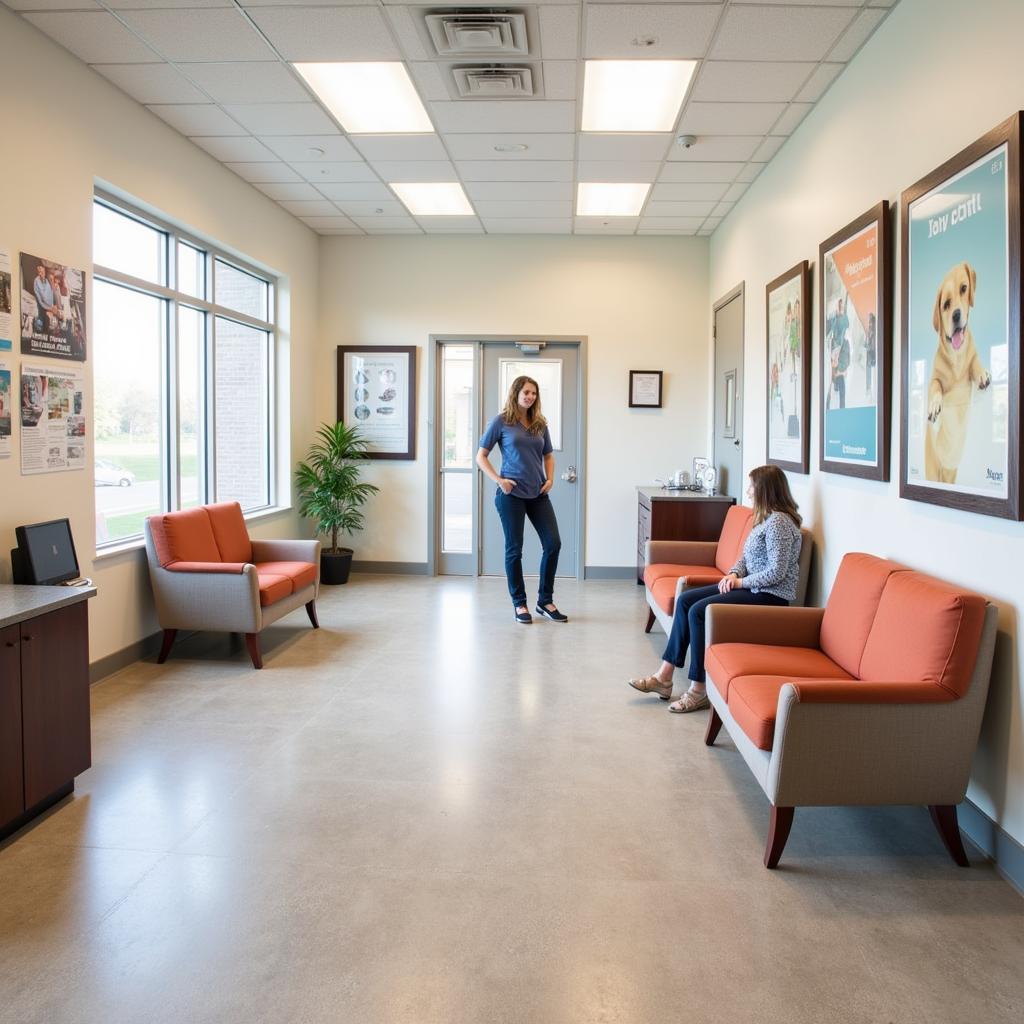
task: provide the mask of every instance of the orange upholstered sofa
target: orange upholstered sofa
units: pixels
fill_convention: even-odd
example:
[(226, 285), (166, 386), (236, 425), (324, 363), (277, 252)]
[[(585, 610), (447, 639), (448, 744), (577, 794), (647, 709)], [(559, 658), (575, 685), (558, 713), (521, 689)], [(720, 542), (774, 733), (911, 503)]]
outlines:
[(771, 869), (778, 864), (797, 806), (926, 804), (950, 855), (961, 865), (967, 863), (957, 824), (956, 806), (965, 796), (989, 684), (996, 631), (996, 608), (982, 596), (872, 555), (852, 552), (843, 558), (825, 608), (716, 606), (709, 608), (706, 659), (708, 697), (713, 705), (705, 742), (711, 746), (723, 724), (770, 800), (772, 810), (764, 864)]
[[(753, 524), (753, 509), (735, 504), (727, 512), (718, 542), (674, 541), (647, 541), (645, 548), (646, 566), (644, 572), (645, 594), (649, 608), (645, 632), (650, 632), (656, 620), (668, 634), (671, 630), (675, 603), (684, 591), (717, 583), (739, 559)], [(804, 604), (813, 544), (810, 532), (803, 529), (798, 590), (794, 604)]]
[(165, 634), (158, 662), (164, 663), (179, 629), (244, 632), (254, 668), (263, 668), (258, 634), (268, 624), (304, 605), (313, 628), (318, 628), (315, 604), (319, 583), (319, 540), (251, 540), (239, 504), (233, 501), (150, 517), (145, 522), (146, 551), (159, 622)]

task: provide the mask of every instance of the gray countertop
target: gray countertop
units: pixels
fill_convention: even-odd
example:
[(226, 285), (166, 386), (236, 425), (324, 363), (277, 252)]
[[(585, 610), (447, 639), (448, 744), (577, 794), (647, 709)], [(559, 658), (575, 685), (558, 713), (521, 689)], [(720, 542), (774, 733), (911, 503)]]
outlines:
[(97, 594), (96, 586), (69, 587), (57, 586), (6, 585), (0, 585), (0, 629), (90, 598)]
[(638, 493), (650, 500), (689, 501), (705, 501), (734, 503), (735, 499), (721, 494), (709, 495), (702, 492), (668, 489), (662, 487), (658, 485), (643, 485), (637, 487)]

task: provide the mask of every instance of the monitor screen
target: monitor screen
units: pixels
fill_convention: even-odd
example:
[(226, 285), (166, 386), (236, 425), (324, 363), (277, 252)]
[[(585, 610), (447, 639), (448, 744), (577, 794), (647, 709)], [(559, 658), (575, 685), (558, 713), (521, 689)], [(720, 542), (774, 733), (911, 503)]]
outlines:
[(49, 522), (17, 527), (16, 532), (18, 543), (26, 561), (30, 580), (41, 585), (55, 584), (78, 577), (79, 569), (68, 518)]

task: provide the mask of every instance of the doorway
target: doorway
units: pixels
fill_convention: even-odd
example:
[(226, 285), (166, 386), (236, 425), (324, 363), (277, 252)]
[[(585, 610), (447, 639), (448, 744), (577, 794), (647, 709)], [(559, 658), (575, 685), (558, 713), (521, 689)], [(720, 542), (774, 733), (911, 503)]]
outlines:
[(742, 414), (744, 323), (744, 287), (743, 283), (713, 306), (714, 371), (713, 436), (713, 459), (718, 472), (717, 486), (720, 493), (743, 501), (743, 474)]

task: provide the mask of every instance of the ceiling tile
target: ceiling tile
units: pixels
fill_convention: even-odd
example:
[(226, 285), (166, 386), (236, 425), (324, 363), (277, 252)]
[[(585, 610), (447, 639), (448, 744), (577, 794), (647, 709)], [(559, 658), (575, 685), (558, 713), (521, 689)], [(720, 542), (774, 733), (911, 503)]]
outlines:
[(541, 55), (545, 60), (560, 59), (574, 60), (578, 57), (579, 45), (579, 15), (576, 7), (550, 5), (541, 7), (539, 11), (541, 42)]
[(710, 214), (716, 203), (712, 201), (676, 201), (670, 202), (656, 201), (652, 199), (647, 204), (644, 210), (645, 217), (704, 217)]
[(591, 217), (575, 217), (574, 222), (574, 234), (634, 235), (639, 222), (639, 217)]
[(787, 102), (795, 97), (797, 92), (815, 69), (816, 65), (808, 62), (731, 61), (709, 61), (702, 64), (692, 96), (698, 101), (733, 102)]
[(575, 100), (577, 96), (577, 78), (578, 70), (576, 61), (543, 61), (543, 73), (544, 95), (549, 100)]
[[(721, 12), (720, 5), (704, 4), (665, 4), (634, 5), (608, 4), (586, 8), (584, 55), (589, 58), (637, 58), (642, 51), (643, 58), (687, 58), (698, 59), (704, 57)], [(654, 43), (639, 50), (632, 40), (645, 37), (655, 39)]]
[(263, 8), (250, 9), (250, 15), (284, 59), (294, 61), (400, 60), (402, 56), (393, 39), (384, 18), (375, 6), (322, 8), (310, 7)]
[(523, 101), (506, 100), (502, 101), (477, 101), (435, 102), (430, 105), (435, 127), (443, 134), (455, 133), (508, 132), (559, 132), (570, 133), (575, 130), (575, 103), (569, 102), (527, 100)]
[(772, 129), (773, 134), (784, 135), (792, 133), (814, 105), (809, 103), (791, 103)]
[(352, 218), (355, 223), (369, 234), (404, 234), (408, 233), (419, 234), (423, 232), (411, 217), (405, 216), (397, 216), (395, 217), (356, 217)]
[(684, 162), (666, 163), (658, 179), (663, 182), (719, 182), (730, 183), (737, 178), (745, 166), (742, 162)]
[(343, 183), (326, 183), (318, 184), (319, 191), (326, 197), (336, 202), (347, 201), (360, 201), (373, 202), (378, 205), (382, 202), (394, 202), (394, 195), (385, 185), (379, 182), (345, 182)]
[(673, 137), (670, 133), (647, 134), (581, 133), (579, 145), (579, 160), (584, 161), (662, 161)]
[(474, 205), (479, 215), (484, 219), (501, 218), (529, 219), (570, 217), (572, 213), (572, 200), (565, 201), (532, 201), (528, 202), (476, 201)]
[(360, 155), (348, 140), (339, 133), (331, 135), (302, 135), (291, 137), (265, 137), (260, 140), (277, 155), (288, 162), (307, 161), (315, 162), (350, 161), (360, 161)]
[(147, 109), (187, 136), (216, 136), (243, 135), (247, 134), (245, 130), (222, 110), (213, 104), (188, 104), (184, 105), (148, 105)]
[(306, 161), (291, 161), (291, 165), (304, 179), (315, 184), (343, 182), (374, 182), (379, 179), (371, 167), (363, 161), (340, 162)]
[(405, 6), (387, 6), (385, 10), (386, 17), (390, 22), (401, 48), (408, 59), (414, 61), (425, 61), (435, 54), (427, 50), (416, 28), (412, 14), (409, 8)]
[(818, 66), (810, 78), (794, 99), (803, 102), (817, 102), (846, 65), (839, 63), (825, 63)]
[(695, 201), (720, 200), (730, 186), (725, 183), (659, 183), (654, 186), (651, 195), (651, 201)]
[[(511, 161), (520, 160), (570, 160), (574, 157), (575, 136), (571, 134), (537, 134), (516, 133), (507, 135), (497, 134), (481, 134), (471, 135), (451, 134), (444, 138), (453, 160), (485, 160), (498, 158)], [(524, 152), (496, 152), (494, 146), (508, 144), (522, 144), (528, 146)]]
[(406, 207), (393, 197), (386, 200), (369, 201), (365, 200), (339, 200), (334, 204), (346, 214), (355, 219), (378, 219), (382, 221), (407, 215)]
[(745, 135), (764, 133), (771, 129), (785, 109), (785, 105), (781, 103), (703, 103), (691, 102), (687, 106), (679, 126), (679, 132), (696, 134)]
[(852, 20), (855, 11), (848, 8), (777, 6), (733, 6), (727, 10), (709, 56), (716, 59), (737, 60), (757, 60), (768, 54), (778, 60), (805, 61), (820, 61)]
[(484, 229), (480, 221), (476, 217), (464, 216), (424, 216), (419, 218), (420, 225), (427, 234), (483, 234)]
[(240, 11), (230, 8), (226, 9), (190, 9), (122, 11), (120, 16), (128, 26), (136, 31), (167, 59), (174, 61), (221, 61), (268, 60), (274, 57), (273, 52)]
[(697, 217), (686, 217), (658, 216), (642, 216), (640, 223), (640, 230), (647, 229), (656, 229), (683, 230), (692, 231), (698, 229), (704, 222), (705, 218), (701, 216)]
[(750, 183), (758, 176), (763, 169), (765, 165), (764, 163), (750, 163), (737, 175), (736, 181)]
[(324, 198), (311, 184), (304, 183), (254, 183), (255, 187), (270, 198), (277, 201), (288, 200), (320, 200)]
[(712, 211), (712, 216), (715, 217), (720, 218), (726, 215), (732, 208), (735, 204), (732, 202), (723, 201), (718, 203)]
[(93, 65), (93, 69), (106, 78), (134, 99), (143, 104), (174, 104), (207, 102), (208, 98), (169, 64), (121, 64)]
[(458, 161), (455, 165), (463, 182), (480, 181), (510, 181), (573, 182), (573, 163), (569, 161)]
[(373, 161), (434, 160), (448, 160), (448, 155), (438, 136), (433, 134), (419, 135), (364, 135), (352, 136), (351, 140), (366, 159)]
[(830, 61), (849, 61), (861, 46), (870, 36), (885, 17), (887, 13), (883, 10), (865, 10), (860, 13), (828, 55)]
[(585, 182), (653, 183), (657, 178), (661, 163), (653, 161), (584, 161), (579, 162), (577, 181)]
[(447, 87), (446, 78), (450, 75), (449, 66), (427, 62), (416, 62), (408, 65), (411, 70), (412, 76), (422, 99), (429, 101), (447, 101), (451, 99), (451, 95)]
[(328, 136), (337, 131), (337, 127), (315, 102), (301, 103), (258, 103), (225, 105), (225, 110), (254, 134), (262, 136), (292, 136), (297, 133), (322, 134)]
[(222, 162), (274, 162), (274, 154), (258, 140), (250, 136), (230, 137), (213, 137), (193, 137), (192, 141)]
[(779, 137), (769, 136), (763, 140), (754, 153), (753, 158), (758, 161), (766, 162), (772, 158), (787, 139), (784, 137)]
[(697, 233), (702, 236), (711, 235), (721, 222), (723, 218), (719, 217), (707, 218), (699, 232)]
[(470, 199), (476, 201), (563, 201), (571, 203), (573, 196), (573, 187), (571, 182), (470, 182), (465, 185), (465, 190)]
[(484, 218), (484, 225), (489, 234), (570, 234), (572, 229), (572, 219), (502, 219)]
[(215, 102), (227, 104), (309, 102), (310, 96), (285, 65), (279, 62), (234, 62), (230, 63), (182, 63), (179, 69), (205, 91)]
[(77, 0), (73, 3), (69, 3), (68, 0), (2, 0), (5, 4), (13, 10), (20, 12), (58, 10), (65, 10), (71, 7), (84, 10), (89, 9), (99, 9), (100, 5), (94, 0)]
[(283, 201), (279, 204), (295, 216), (333, 216), (338, 212), (333, 204), (324, 199), (308, 201)]
[(23, 16), (44, 33), (87, 63), (96, 64), (154, 63), (160, 61), (160, 56), (142, 42), (112, 15), (104, 11), (69, 12), (63, 11), (58, 13), (30, 13)]
[(231, 162), (224, 165), (251, 183), (280, 183), (301, 182), (301, 178), (294, 170), (283, 163), (275, 162)]
[(698, 138), (697, 143), (690, 148), (674, 145), (670, 147), (667, 158), (670, 161), (700, 162), (745, 161), (749, 159), (762, 141), (762, 136), (729, 137), (721, 136), (703, 136)]
[(747, 183), (734, 183), (729, 189), (723, 197), (724, 201), (734, 202), (742, 196), (749, 186)]
[(636, 232), (638, 236), (673, 236), (677, 237), (688, 236), (695, 236), (697, 231), (692, 229), (675, 228), (671, 229), (651, 228), (641, 225)]
[(322, 234), (341, 234), (362, 235), (363, 231), (349, 219), (340, 215), (328, 217), (305, 217), (299, 218), (310, 227)]
[(405, 182), (428, 183), (457, 181), (459, 177), (453, 165), (448, 161), (382, 161), (373, 163), (373, 168), (384, 181), (398, 183)]

